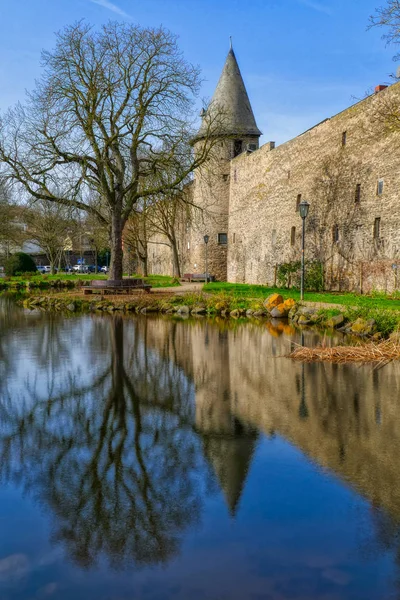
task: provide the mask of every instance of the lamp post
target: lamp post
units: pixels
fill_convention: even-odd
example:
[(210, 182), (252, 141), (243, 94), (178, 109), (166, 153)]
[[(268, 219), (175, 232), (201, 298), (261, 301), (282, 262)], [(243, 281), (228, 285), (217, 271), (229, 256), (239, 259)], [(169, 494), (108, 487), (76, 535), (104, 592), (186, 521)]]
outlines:
[(204, 235), (205, 251), (205, 275), (206, 283), (208, 283), (208, 247), (209, 237), (208, 235)]
[(300, 215), (302, 219), (302, 243), (301, 266), (301, 292), (300, 296), (302, 301), (304, 298), (304, 292), (305, 270), (305, 221), (308, 214), (310, 204), (306, 200), (302, 200), (299, 205), (299, 209)]

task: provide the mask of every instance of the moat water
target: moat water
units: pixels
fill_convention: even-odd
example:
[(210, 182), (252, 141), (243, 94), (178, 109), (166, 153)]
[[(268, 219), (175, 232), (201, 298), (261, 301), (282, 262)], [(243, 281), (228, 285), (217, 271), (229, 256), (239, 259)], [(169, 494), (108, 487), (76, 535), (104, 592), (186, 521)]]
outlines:
[[(377, 371), (369, 367), (296, 364), (285, 358), (292, 342), (300, 342), (300, 334), (287, 325), (222, 321), (111, 317), (90, 315), (67, 317), (23, 310), (7, 299), (0, 300), (0, 600), (188, 600), (381, 600), (400, 598), (400, 364), (391, 364)], [(319, 335), (305, 331), (303, 343), (316, 343)]]

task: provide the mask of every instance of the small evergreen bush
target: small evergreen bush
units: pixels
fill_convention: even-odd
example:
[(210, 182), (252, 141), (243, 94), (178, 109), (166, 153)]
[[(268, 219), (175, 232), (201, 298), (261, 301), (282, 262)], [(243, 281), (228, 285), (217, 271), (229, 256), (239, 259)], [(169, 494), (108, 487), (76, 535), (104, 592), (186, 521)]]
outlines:
[(22, 252), (17, 252), (8, 259), (5, 264), (5, 271), (6, 275), (10, 276), (14, 276), (20, 273), (36, 272), (36, 265), (32, 257)]

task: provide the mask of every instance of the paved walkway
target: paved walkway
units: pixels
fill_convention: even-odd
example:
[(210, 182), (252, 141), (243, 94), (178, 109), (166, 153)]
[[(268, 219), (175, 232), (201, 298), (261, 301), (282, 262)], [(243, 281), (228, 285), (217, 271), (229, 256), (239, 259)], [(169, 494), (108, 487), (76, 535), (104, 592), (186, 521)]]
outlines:
[(191, 283), (185, 282), (187, 283), (183, 283), (179, 286), (173, 287), (153, 287), (151, 290), (151, 294), (164, 293), (170, 293), (175, 295), (179, 295), (189, 293), (201, 293), (204, 283)]

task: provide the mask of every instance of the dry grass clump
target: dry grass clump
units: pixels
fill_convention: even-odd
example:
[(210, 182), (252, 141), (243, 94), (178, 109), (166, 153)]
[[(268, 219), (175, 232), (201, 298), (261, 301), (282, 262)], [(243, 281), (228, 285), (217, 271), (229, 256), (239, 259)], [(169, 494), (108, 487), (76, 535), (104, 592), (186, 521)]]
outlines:
[(346, 363), (376, 363), (376, 367), (383, 366), (394, 360), (400, 359), (400, 345), (391, 340), (386, 340), (378, 343), (371, 342), (357, 346), (340, 346), (328, 347), (324, 345), (312, 348), (308, 348), (300, 345), (295, 348), (289, 355), (289, 357), (302, 362), (327, 362), (339, 364)]

